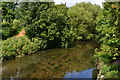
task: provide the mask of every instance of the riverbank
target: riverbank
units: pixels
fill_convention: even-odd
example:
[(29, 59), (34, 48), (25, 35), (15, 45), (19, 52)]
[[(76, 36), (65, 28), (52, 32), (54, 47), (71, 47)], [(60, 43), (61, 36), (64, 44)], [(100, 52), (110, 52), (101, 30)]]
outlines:
[[(99, 62), (99, 64), (97, 64), (97, 68), (99, 71), (98, 75), (97, 75), (97, 80), (103, 80), (103, 79), (108, 79), (109, 80), (110, 79), (110, 80), (119, 80), (120, 77), (118, 76), (118, 74), (120, 75), (120, 73), (117, 73), (116, 78), (112, 78), (116, 76), (113, 76), (111, 75), (111, 76), (109, 76), (109, 78), (106, 78), (106, 73), (103, 74), (103, 70), (102, 69), (106, 67), (104, 65), (106, 65), (106, 64), (102, 63)], [(113, 67), (113, 69), (119, 72), (120, 71), (120, 58), (118, 58), (117, 60), (115, 60), (113, 62), (110, 63), (106, 69), (108, 69), (109, 70), (109, 68)], [(115, 67), (118, 67), (115, 69)], [(111, 71), (112, 71), (112, 68)], [(110, 71), (109, 72), (110, 72)]]

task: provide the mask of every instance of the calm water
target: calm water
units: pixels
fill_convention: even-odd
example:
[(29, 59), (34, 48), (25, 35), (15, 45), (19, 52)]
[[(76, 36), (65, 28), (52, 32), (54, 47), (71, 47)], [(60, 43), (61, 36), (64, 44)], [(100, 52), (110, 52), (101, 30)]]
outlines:
[(41, 51), (37, 52), (36, 54), (23, 56), (24, 57), (16, 58), (16, 59), (3, 62), (2, 71), (3, 69), (2, 77), (5, 78), (92, 78), (93, 76), (93, 71), (95, 67), (94, 59), (93, 58), (94, 50), (97, 46), (96, 42), (94, 41), (88, 41), (90, 42), (86, 42), (78, 43), (80, 44), (75, 46), (75, 47), (67, 49), (53, 49)]
[(76, 71), (69, 72), (63, 77), (66, 78), (92, 78), (92, 73), (94, 69), (95, 68), (90, 68), (92, 69), (88, 69), (83, 71), (78, 72)]

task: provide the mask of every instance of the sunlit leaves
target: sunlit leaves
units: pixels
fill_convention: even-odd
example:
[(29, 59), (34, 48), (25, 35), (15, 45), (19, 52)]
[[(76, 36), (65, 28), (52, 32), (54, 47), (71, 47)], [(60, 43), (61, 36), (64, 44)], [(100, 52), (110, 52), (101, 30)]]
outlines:
[(98, 14), (99, 10), (100, 12), (100, 7), (96, 5), (92, 5), (91, 3), (87, 3), (81, 2), (83, 3), (79, 3), (74, 6), (69, 8), (67, 14), (68, 12), (68, 18), (69, 16), (70, 20), (69, 24), (75, 28), (77, 28), (77, 33), (78, 37), (81, 37), (82, 35), (82, 38), (76, 38), (79, 39), (89, 39), (93, 38), (93, 34), (91, 37), (91, 34), (95, 33), (96, 18)]
[(116, 6), (119, 4), (120, 6), (120, 3), (114, 2), (115, 3), (111, 2), (106, 2), (102, 5), (104, 5), (103, 13), (100, 13), (99, 17), (98, 18), (98, 24), (96, 28), (97, 33), (96, 38), (98, 38), (100, 44), (100, 48), (95, 51), (98, 54), (94, 55), (99, 59), (99, 61), (110, 66), (105, 67), (107, 66), (102, 66), (102, 69), (99, 71), (103, 72), (101, 73), (105, 75), (105, 78), (118, 78), (119, 72), (118, 74), (118, 69), (112, 68), (114, 69), (108, 69), (111, 68), (111, 65), (108, 65), (112, 63), (113, 65), (117, 65), (116, 64), (112, 62), (117, 62), (117, 61), (120, 56), (120, 36), (119, 38), (120, 34), (119, 36), (120, 32), (119, 23), (119, 19), (120, 13), (119, 15), (120, 9), (120, 8)]
[[(20, 12), (24, 15), (21, 18), (21, 20), (25, 23), (23, 23), (26, 28), (25, 30), (26, 32), (27, 37), (31, 39), (31, 38), (35, 37), (40, 38), (47, 41), (46, 44), (47, 42), (47, 47), (50, 48), (51, 46), (66, 47), (63, 45), (67, 45), (65, 46), (67, 47), (72, 44), (72, 40), (73, 42), (75, 38), (71, 35), (75, 35), (74, 30), (69, 26), (68, 22), (69, 20), (67, 16), (67, 12), (68, 8), (64, 4), (58, 5), (54, 5), (54, 3), (50, 2), (51, 3), (48, 2), (44, 3), (20, 3), (20, 11), (22, 11), (23, 9), (23, 12)], [(24, 7), (26, 7), (25, 10), (24, 9)]]
[(4, 60), (12, 59), (16, 57), (17, 56), (22, 56), (23, 55), (35, 53), (36, 51), (41, 50), (46, 48), (46, 41), (44, 41), (40, 38), (32, 38), (32, 40), (29, 39), (25, 37), (18, 37), (20, 38), (11, 37), (11, 38), (6, 39), (8, 40), (1, 41), (3, 42), (2, 51), (2, 56)]

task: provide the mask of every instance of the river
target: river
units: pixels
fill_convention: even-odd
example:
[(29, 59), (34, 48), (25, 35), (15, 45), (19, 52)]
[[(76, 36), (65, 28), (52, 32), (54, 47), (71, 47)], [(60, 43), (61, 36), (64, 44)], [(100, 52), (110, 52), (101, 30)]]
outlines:
[(85, 41), (87, 42), (82, 42), (75, 46), (76, 47), (68, 48), (51, 49), (47, 50), (39, 51), (35, 54), (29, 55), (24, 55), (26, 56), (16, 58), (16, 59), (5, 61), (2, 64), (2, 77), (5, 78), (12, 78), (10, 79), (17, 78), (94, 78), (93, 70), (95, 69), (95, 64), (93, 56), (94, 54), (94, 49), (98, 46), (96, 41)]

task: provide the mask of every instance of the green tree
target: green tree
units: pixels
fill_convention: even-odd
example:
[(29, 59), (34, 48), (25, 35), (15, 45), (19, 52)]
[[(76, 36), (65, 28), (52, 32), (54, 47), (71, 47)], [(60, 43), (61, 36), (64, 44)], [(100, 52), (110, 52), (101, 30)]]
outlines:
[(60, 5), (56, 5), (52, 2), (47, 2), (43, 3), (39, 2), (35, 3), (31, 2), (33, 3), (21, 3), (19, 4), (20, 6), (21, 19), (23, 26), (27, 27), (26, 28), (25, 31), (26, 29), (26, 34), (30, 39), (36, 37), (40, 38), (45, 41), (46, 41), (47, 48), (58, 47), (67, 47), (71, 44), (74, 39), (70, 39), (73, 37), (72, 34), (69, 34), (69, 31), (72, 30), (69, 26), (68, 23), (67, 10), (69, 9), (65, 6), (67, 5), (62, 4)]
[(96, 21), (96, 17), (97, 17), (100, 10), (100, 6), (91, 4), (92, 3), (88, 3), (82, 2), (83, 3), (78, 3), (74, 6), (69, 8), (68, 11), (68, 17), (70, 18), (70, 22), (69, 22), (71, 25), (72, 26), (78, 30), (78, 39), (83, 39), (81, 38), (86, 39), (92, 39), (90, 38), (94, 36), (93, 35), (95, 32)]
[(15, 3), (13, 2), (4, 2), (0, 3), (2, 4), (2, 20), (6, 20), (4, 21), (11, 23), (13, 21), (15, 17), (14, 13), (15, 9)]
[(8, 39), (6, 38), (11, 37), (17, 33), (17, 31), (14, 27), (13, 29), (13, 22), (15, 18), (15, 13), (14, 15), (15, 7), (15, 3), (11, 2), (3, 2), (1, 3), (2, 7), (1, 5), (2, 13), (2, 23), (0, 24), (2, 27), (2, 32), (1, 30), (2, 35), (2, 39)]

